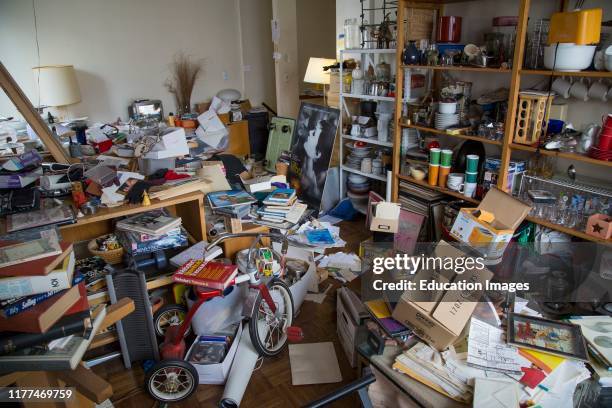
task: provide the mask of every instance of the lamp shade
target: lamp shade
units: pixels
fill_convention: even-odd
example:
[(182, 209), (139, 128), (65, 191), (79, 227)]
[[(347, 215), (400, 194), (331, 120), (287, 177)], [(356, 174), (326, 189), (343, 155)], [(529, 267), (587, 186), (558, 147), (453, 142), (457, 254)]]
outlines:
[(73, 65), (54, 65), (52, 66), (42, 66), (33, 68), (35, 81), (39, 86), (40, 105), (57, 107), (75, 104), (81, 101), (80, 91)]
[(323, 67), (335, 64), (336, 60), (335, 59), (321, 58), (311, 57), (308, 64), (304, 78), (304, 82), (310, 83), (321, 84), (330, 84), (330, 78), (329, 71), (324, 71)]

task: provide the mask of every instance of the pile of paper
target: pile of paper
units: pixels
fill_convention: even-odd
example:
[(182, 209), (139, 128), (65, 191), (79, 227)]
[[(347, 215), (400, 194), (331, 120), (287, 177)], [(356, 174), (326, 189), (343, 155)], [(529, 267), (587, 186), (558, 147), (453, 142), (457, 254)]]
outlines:
[(353, 253), (336, 252), (332, 254), (321, 256), (318, 260), (318, 267), (326, 269), (334, 278), (344, 283), (351, 281), (361, 274), (361, 258)]
[[(340, 238), (340, 228), (329, 223), (313, 220), (303, 224), (297, 229), (296, 234), (290, 236), (289, 239), (302, 244), (306, 245), (315, 246), (315, 251), (321, 253), (328, 248), (340, 247), (344, 248), (347, 242)], [(324, 233), (326, 236), (326, 240), (331, 236), (331, 242), (327, 241), (329, 243), (324, 243), (322, 239), (318, 239), (316, 244), (312, 243), (313, 239), (322, 238), (315, 235), (322, 234), (316, 230), (321, 231), (325, 230), (330, 234)], [(309, 234), (311, 238), (308, 238)]]

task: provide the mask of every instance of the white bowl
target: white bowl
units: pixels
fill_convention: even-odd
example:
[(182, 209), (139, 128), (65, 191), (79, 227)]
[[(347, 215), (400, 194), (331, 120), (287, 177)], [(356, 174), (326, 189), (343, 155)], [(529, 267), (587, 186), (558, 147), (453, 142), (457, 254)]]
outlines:
[(439, 102), (439, 107), (438, 109), (439, 113), (446, 114), (454, 114), (456, 113), (457, 103), (455, 102)]
[(544, 52), (544, 66), (549, 69), (555, 69), (556, 71), (573, 72), (584, 70), (590, 66), (595, 52), (596, 46), (586, 45), (576, 45), (572, 43), (560, 43), (558, 46), (554, 45), (545, 47)]
[(607, 71), (612, 71), (612, 54), (606, 54), (604, 58), (605, 58), (604, 62), (605, 68)]

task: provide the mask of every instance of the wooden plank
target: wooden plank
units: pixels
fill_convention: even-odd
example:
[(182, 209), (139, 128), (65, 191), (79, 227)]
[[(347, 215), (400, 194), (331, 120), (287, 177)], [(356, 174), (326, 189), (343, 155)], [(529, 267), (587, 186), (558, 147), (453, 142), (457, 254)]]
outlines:
[(98, 331), (103, 331), (108, 327), (116, 323), (123, 318), (131, 313), (135, 310), (135, 306), (133, 300), (128, 297), (126, 297), (118, 300), (120, 301), (107, 307), (107, 313)]
[(412, 128), (422, 131), (455, 138), (466, 140), (474, 140), (479, 141), (483, 143), (492, 145), (501, 146), (503, 142), (499, 141), (489, 140), (479, 136), (474, 136), (459, 134), (451, 134), (444, 130), (440, 130), (417, 125), (407, 124), (403, 121), (400, 125), (401, 127)]
[(510, 73), (513, 71), (508, 68), (495, 68), (471, 66), (466, 66), (454, 65), (450, 66), (446, 65), (433, 66), (429, 65), (402, 65), (402, 68), (427, 69), (438, 71), (461, 71), (483, 73), (494, 73), (498, 74), (503, 73)]
[(70, 163), (71, 159), (63, 148), (60, 142), (55, 137), (47, 125), (43, 120), (30, 101), (12, 77), (4, 65), (0, 61), (0, 85), (6, 94), (26, 121), (41, 140), (54, 158), (59, 163)]
[(464, 196), (463, 194), (449, 189), (438, 186), (433, 186), (429, 184), (425, 181), (420, 181), (413, 178), (409, 176), (403, 175), (399, 175), (398, 178), (405, 181), (438, 191), (447, 195), (452, 196), (456, 198), (471, 202), (477, 205), (480, 201), (476, 199)]
[[(33, 371), (31, 372), (23, 372), (24, 375), (19, 378), (16, 384), (20, 388), (49, 387), (58, 388), (58, 382), (55, 373), (40, 371)], [(55, 402), (35, 401), (34, 400), (27, 402), (22, 402), (23, 407), (28, 408), (58, 408), (63, 406), (63, 404), (59, 402)]]
[(396, 43), (396, 88), (395, 111), (394, 119), (395, 123), (394, 130), (392, 168), (392, 201), (397, 202), (399, 189), (398, 190), (399, 182), (397, 175), (401, 172), (401, 142), (402, 138), (401, 115), (403, 109), (404, 89), (403, 83), (404, 81), (404, 70), (402, 67), (402, 57), (404, 46), (406, 33), (405, 22), (405, 18), (407, 3), (403, 0), (399, 0), (397, 14)]
[(89, 350), (95, 349), (118, 341), (118, 335), (114, 332), (104, 332), (106, 333), (101, 333), (95, 336), (90, 345), (88, 349)]
[(517, 32), (515, 43), (514, 57), (513, 61), (508, 103), (508, 109), (505, 121), (505, 129), (504, 138), (502, 144), (502, 152), (500, 168), (500, 173), (498, 179), (498, 188), (503, 191), (508, 191), (507, 181), (508, 169), (511, 156), (511, 150), (509, 146), (512, 142), (515, 130), (515, 121), (517, 110), (517, 106), (520, 89), (520, 70), (522, 66), (524, 57), (526, 36), (530, 5), (530, 0), (521, 0), (519, 10)]
[(561, 76), (582, 77), (605, 78), (612, 78), (612, 72), (606, 71), (589, 71), (567, 72), (559, 71), (543, 70), (539, 70), (521, 69), (520, 72), (521, 75), (530, 75), (553, 76)]
[(551, 229), (562, 232), (575, 237), (594, 242), (607, 245), (612, 245), (612, 240), (606, 240), (586, 234), (585, 232), (573, 229), (560, 225), (552, 223), (546, 220), (535, 217), (529, 216), (526, 219), (529, 221)]
[(67, 386), (76, 387), (79, 393), (83, 394), (86, 398), (99, 404), (111, 397), (112, 397), (113, 393), (111, 385), (93, 372), (82, 365), (78, 365), (75, 370), (70, 370), (60, 371), (56, 373), (57, 377), (66, 383)]
[[(255, 239), (254, 237), (241, 237), (239, 238), (231, 238), (227, 239), (221, 243), (224, 251), (225, 257), (233, 260), (236, 253), (244, 249), (249, 248), (252, 243)], [(258, 226), (256, 227), (243, 232), (268, 232), (269, 228), (265, 226)], [(261, 239), (265, 243), (267, 239)]]

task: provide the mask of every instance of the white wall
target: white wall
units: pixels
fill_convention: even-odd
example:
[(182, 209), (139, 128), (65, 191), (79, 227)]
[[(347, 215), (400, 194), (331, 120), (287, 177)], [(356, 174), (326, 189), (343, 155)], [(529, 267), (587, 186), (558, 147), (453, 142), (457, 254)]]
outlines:
[[(40, 54), (40, 65), (59, 64), (71, 64), (75, 66), (82, 96), (82, 102), (69, 108), (72, 115), (88, 115), (91, 119), (107, 121), (127, 117), (127, 106), (135, 98), (162, 98), (166, 112), (175, 110), (173, 98), (162, 85), (169, 74), (169, 66), (176, 51), (183, 50), (194, 57), (205, 61), (204, 73), (196, 83), (191, 103), (207, 100), (219, 90), (228, 87), (239, 89), (255, 104), (274, 100), (269, 22), (271, 13), (270, 0), (129, 0), (36, 0)], [(34, 31), (34, 22), (31, 1), (15, 0), (0, 0), (0, 58), (33, 103), (38, 104), (31, 67), (38, 65)], [(13, 115), (16, 111), (3, 93), (0, 97), (0, 115)], [(251, 72), (242, 72), (242, 62), (251, 67)]]
[(297, 8), (297, 31), (298, 53), (298, 66), (301, 88), (309, 87), (313, 84), (304, 84), (303, 80), (310, 57), (335, 58), (336, 43), (335, 38), (336, 33), (335, 6), (334, 2), (329, 0), (297, 0), (296, 4)]

